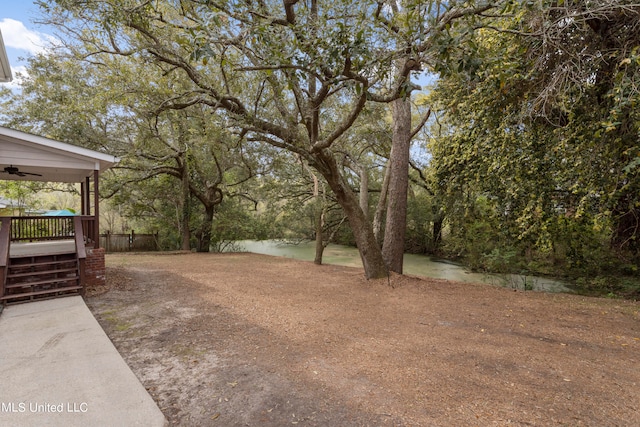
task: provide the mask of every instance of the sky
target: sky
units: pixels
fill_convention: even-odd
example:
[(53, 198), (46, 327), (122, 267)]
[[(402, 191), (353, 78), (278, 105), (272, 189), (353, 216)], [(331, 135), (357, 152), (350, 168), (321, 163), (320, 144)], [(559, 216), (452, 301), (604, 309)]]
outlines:
[(37, 18), (39, 11), (38, 7), (30, 0), (0, 0), (0, 29), (8, 57), (12, 70), (14, 81), (9, 86), (16, 86), (18, 82), (16, 77), (16, 72), (24, 71), (24, 62), (20, 59), (42, 51), (47, 42), (53, 40), (53, 31), (33, 22)]

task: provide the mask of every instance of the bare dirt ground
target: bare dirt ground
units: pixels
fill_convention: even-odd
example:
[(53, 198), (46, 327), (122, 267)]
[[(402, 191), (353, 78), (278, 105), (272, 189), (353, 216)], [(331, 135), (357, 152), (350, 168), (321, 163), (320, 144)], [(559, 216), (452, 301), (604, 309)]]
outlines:
[(399, 276), (386, 280), (366, 281), (360, 269), (334, 266), (317, 266), (312, 263), (252, 254), (107, 255), (108, 291), (92, 290), (87, 303), (127, 362), (159, 405), (172, 426), (550, 426), (639, 426), (640, 422), (640, 303), (634, 302), (509, 290), (495, 287)]

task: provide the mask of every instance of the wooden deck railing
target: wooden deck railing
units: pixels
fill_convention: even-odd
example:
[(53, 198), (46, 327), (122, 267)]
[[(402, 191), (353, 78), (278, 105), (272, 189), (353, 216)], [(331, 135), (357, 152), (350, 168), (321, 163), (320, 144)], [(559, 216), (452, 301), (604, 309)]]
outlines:
[(80, 284), (82, 287), (81, 294), (84, 296), (85, 287), (86, 283), (85, 273), (86, 269), (86, 256), (85, 241), (86, 241), (83, 230), (84, 226), (84, 222), (81, 217), (74, 217), (75, 240), (76, 252), (76, 256), (78, 260), (78, 272), (80, 279)]
[(5, 290), (5, 286), (8, 262), (9, 262), (10, 229), (11, 229), (11, 217), (6, 217), (4, 218), (0, 218), (1, 225), (0, 228), (0, 298), (4, 296)]
[(75, 239), (74, 221), (81, 220), (83, 238), (84, 237), (86, 246), (94, 246), (98, 239), (95, 232), (95, 218), (92, 216), (65, 216), (57, 217), (35, 216), (11, 217), (10, 238), (11, 241), (33, 242), (38, 241)]
[(69, 216), (61, 217), (31, 216), (13, 217), (11, 223), (11, 241), (38, 241), (51, 240), (72, 239), (74, 235), (73, 224), (73, 217)]

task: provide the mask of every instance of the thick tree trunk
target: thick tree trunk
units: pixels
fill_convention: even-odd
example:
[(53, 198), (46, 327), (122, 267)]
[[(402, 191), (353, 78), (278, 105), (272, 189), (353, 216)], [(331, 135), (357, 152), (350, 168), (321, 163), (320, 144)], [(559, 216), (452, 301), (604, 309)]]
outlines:
[(314, 263), (318, 265), (322, 265), (323, 256), (323, 252), (325, 248), (323, 237), (323, 213), (321, 208), (318, 213), (317, 211), (315, 221), (316, 221), (315, 228), (315, 252)]
[[(315, 252), (314, 263), (318, 265), (322, 265), (323, 254), (325, 247), (323, 239), (324, 215), (324, 201), (320, 201), (320, 189), (318, 177), (310, 170), (314, 183), (314, 189), (315, 207), (314, 211), (315, 219)], [(319, 110), (316, 105), (311, 108), (311, 115), (308, 129), (311, 146), (317, 142), (319, 133)], [(315, 76), (310, 76), (309, 85), (309, 94), (310, 98), (315, 98), (317, 91), (317, 82)], [(318, 13), (317, 0), (311, 0), (310, 16), (312, 21), (317, 23)], [(314, 38), (316, 35), (315, 26), (313, 24), (310, 29)]]
[(383, 181), (381, 190), (380, 195), (374, 216), (373, 223), (373, 229), (376, 240), (382, 246), (382, 225), (384, 218), (385, 209), (387, 201), (387, 197), (389, 185), (390, 173), (389, 162), (388, 161), (385, 169)]
[(359, 200), (360, 206), (367, 220), (369, 216), (369, 208), (368, 187), (369, 183), (368, 170), (365, 166), (359, 166), (360, 182), (360, 189)]
[(382, 254), (390, 270), (402, 274), (405, 235), (406, 229), (407, 196), (411, 131), (411, 105), (409, 99), (406, 99), (398, 99), (392, 102), (393, 131), (391, 152), (389, 165), (390, 171), (387, 212)]
[(309, 168), (309, 172), (313, 180), (314, 186), (313, 190), (314, 200), (314, 207), (313, 212), (314, 216), (315, 238), (315, 252), (314, 263), (318, 265), (322, 265), (323, 252), (325, 247), (323, 239), (324, 213), (324, 209), (323, 202), (320, 198), (320, 185), (318, 177)]
[(182, 199), (181, 226), (181, 249), (185, 251), (190, 251), (190, 213), (191, 209), (190, 204), (190, 193), (188, 172), (185, 168), (182, 172)]
[(210, 206), (205, 206), (205, 213), (203, 219), (203, 223), (200, 232), (200, 237), (197, 252), (209, 252), (211, 244), (211, 233), (215, 208), (213, 204)]
[(316, 163), (316, 167), (320, 173), (324, 176), (329, 186), (335, 194), (337, 200), (347, 217), (362, 260), (366, 278), (373, 279), (387, 277), (388, 273), (380, 248), (375, 238), (371, 224), (367, 220), (362, 210), (359, 205), (359, 201), (355, 194), (344, 180), (338, 169), (335, 159), (330, 152), (320, 152), (315, 154)]

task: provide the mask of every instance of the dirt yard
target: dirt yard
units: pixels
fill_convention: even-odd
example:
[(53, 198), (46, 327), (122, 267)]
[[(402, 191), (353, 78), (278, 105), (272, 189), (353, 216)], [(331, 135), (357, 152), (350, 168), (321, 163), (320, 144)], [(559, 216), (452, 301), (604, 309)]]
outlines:
[(126, 361), (155, 399), (171, 425), (190, 426), (546, 426), (639, 426), (640, 418), (640, 303), (566, 295), (538, 293), (394, 275), (390, 280), (366, 281), (360, 269), (334, 266), (317, 266), (312, 263), (252, 254), (189, 254), (133, 255), (107, 255), (108, 291), (91, 290), (88, 304)]

